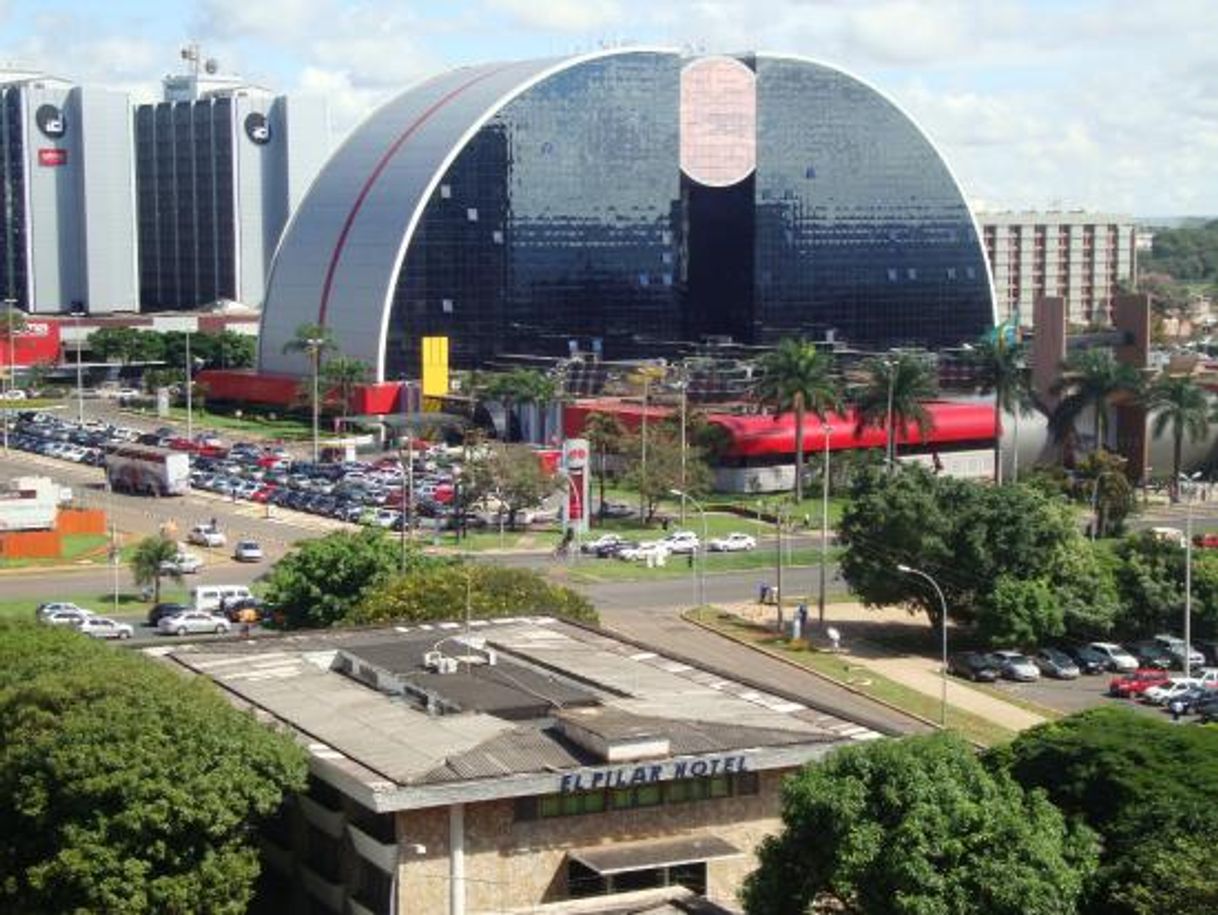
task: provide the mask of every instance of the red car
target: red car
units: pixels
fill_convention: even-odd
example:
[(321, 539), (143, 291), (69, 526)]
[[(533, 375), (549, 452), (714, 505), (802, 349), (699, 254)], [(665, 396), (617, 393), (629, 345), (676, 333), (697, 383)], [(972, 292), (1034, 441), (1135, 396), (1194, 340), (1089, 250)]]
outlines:
[(1206, 549), (1218, 549), (1218, 533), (1207, 533), (1203, 534), (1194, 535), (1193, 542), (1196, 547)]
[(1139, 668), (1133, 672), (1113, 678), (1110, 682), (1108, 690), (1108, 695), (1119, 698), (1133, 698), (1139, 696), (1148, 688), (1166, 682), (1170, 675), (1168, 670), (1153, 668)]

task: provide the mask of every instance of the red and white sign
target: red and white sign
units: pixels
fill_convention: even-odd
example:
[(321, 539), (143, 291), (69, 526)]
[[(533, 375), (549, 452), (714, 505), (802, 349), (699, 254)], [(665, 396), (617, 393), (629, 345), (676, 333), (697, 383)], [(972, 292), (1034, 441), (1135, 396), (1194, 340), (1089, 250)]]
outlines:
[(68, 161), (68, 150), (59, 148), (40, 148), (38, 151), (38, 161), (40, 166), (49, 167), (65, 166)]
[(568, 439), (563, 441), (562, 454), (562, 467), (568, 479), (568, 486), (564, 526), (577, 528), (581, 531), (588, 531), (587, 513), (587, 505), (589, 494), (589, 485), (586, 471), (589, 453), (589, 442), (585, 439)]
[(568, 439), (563, 442), (563, 463), (567, 471), (583, 470), (587, 464), (589, 453), (589, 442), (585, 439)]

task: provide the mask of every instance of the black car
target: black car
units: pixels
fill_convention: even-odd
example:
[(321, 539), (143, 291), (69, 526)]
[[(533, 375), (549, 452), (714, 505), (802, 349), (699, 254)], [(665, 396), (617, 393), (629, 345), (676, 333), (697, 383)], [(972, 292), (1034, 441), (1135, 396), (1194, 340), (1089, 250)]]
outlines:
[(1146, 640), (1127, 645), (1128, 650), (1137, 658), (1139, 667), (1160, 669), (1165, 670), (1172, 668), (1176, 663), (1177, 659), (1175, 655), (1160, 643), (1153, 640)]
[(974, 681), (993, 682), (997, 680), (1000, 674), (998, 668), (981, 652), (968, 651), (953, 654), (949, 656), (947, 668), (949, 673)]
[(1071, 646), (1063, 646), (1062, 650), (1076, 663), (1082, 673), (1086, 675), (1097, 675), (1108, 671), (1108, 658), (1099, 652), (1085, 645), (1073, 645)]
[(154, 605), (149, 611), (147, 619), (147, 625), (155, 627), (163, 617), (172, 616), (191, 609), (189, 606), (179, 603), (171, 602), (162, 602)]
[(1198, 716), (1199, 720), (1203, 723), (1210, 723), (1218, 721), (1218, 694), (1211, 698), (1205, 699), (1194, 704), (1192, 709)]

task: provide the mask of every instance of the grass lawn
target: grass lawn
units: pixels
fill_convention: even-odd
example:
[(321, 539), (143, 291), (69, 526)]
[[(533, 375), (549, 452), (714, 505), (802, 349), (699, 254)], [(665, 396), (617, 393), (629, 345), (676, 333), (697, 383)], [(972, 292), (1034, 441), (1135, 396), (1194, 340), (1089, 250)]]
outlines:
[[(112, 592), (88, 592), (67, 594), (49, 593), (43, 598), (35, 598), (0, 601), (0, 620), (26, 619), (33, 620), (36, 609), (43, 600), (56, 600), (69, 601), (100, 614), (114, 613), (114, 597)], [(151, 606), (151, 602), (142, 601), (137, 591), (120, 589), (117, 614), (125, 616), (136, 615), (143, 617)], [(184, 603), (189, 601), (188, 589), (166, 586), (163, 582), (161, 598), (164, 602), (174, 601)]]
[[(802, 641), (794, 642), (778, 635), (771, 629), (749, 622), (714, 608), (702, 608), (688, 612), (687, 616), (742, 642), (754, 645), (853, 688), (861, 693), (931, 721), (937, 721), (940, 711), (939, 699), (911, 689), (850, 661), (842, 656), (809, 648)], [(968, 740), (986, 746), (1007, 742), (1015, 736), (1015, 732), (980, 717), (949, 706), (947, 714), (947, 726)], [(1010, 701), (1004, 693), (1001, 698)]]
[[(644, 562), (631, 562), (582, 556), (574, 562), (570, 560), (555, 564), (554, 572), (561, 568), (564, 581), (588, 583), (692, 577), (696, 572), (701, 557), (695, 558), (695, 566), (691, 569), (686, 556), (669, 556), (666, 566), (648, 568)], [(707, 554), (706, 574), (710, 575), (755, 569), (773, 571), (775, 567), (775, 550), (765, 548), (748, 552)], [(806, 570), (819, 564), (821, 552), (813, 547), (791, 550), (789, 563), (785, 550), (783, 559), (784, 569), (795, 568)], [(844, 584), (830, 582), (829, 589), (845, 595)], [(831, 548), (829, 552), (829, 562), (835, 561), (840, 552)], [(800, 595), (788, 594), (786, 601), (795, 601)]]
[[(213, 429), (246, 434), (255, 437), (299, 441), (310, 441), (312, 435), (311, 424), (292, 416), (278, 416), (274, 419), (259, 414), (239, 417), (226, 413), (214, 413), (197, 407), (193, 411), (193, 423), (196, 430)], [(168, 419), (183, 423), (186, 419), (186, 410), (180, 407), (170, 407)], [(328, 418), (322, 417), (320, 439), (323, 443), (332, 437), (327, 432)], [(156, 411), (151, 408), (126, 411), (156, 419)]]

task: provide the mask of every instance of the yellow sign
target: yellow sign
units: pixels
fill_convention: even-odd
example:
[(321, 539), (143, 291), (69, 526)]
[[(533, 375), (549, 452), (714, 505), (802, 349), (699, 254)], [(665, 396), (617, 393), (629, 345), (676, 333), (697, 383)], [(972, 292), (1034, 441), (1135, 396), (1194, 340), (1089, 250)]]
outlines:
[(449, 393), (449, 339), (445, 337), (423, 337), (421, 341), (422, 349), (421, 355), (422, 393), (424, 397), (443, 397)]

